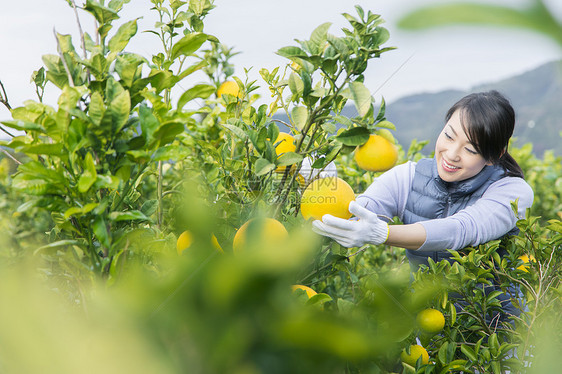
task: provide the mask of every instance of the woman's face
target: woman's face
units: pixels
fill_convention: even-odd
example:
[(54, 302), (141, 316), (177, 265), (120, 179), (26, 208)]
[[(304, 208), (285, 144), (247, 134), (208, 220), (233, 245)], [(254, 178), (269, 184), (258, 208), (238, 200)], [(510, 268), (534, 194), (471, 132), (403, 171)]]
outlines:
[(435, 151), (438, 173), (441, 178), (447, 182), (455, 182), (464, 180), (472, 177), (476, 175), (487, 165), (491, 165), (477, 152), (475, 148), (470, 142), (462, 127), (460, 120), (460, 113), (458, 109), (446, 124), (439, 136), (436, 142)]

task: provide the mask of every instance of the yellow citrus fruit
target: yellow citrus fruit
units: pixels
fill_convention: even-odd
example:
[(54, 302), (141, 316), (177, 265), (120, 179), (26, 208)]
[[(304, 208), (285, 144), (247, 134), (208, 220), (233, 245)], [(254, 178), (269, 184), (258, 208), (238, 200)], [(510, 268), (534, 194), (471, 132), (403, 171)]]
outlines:
[(259, 225), (259, 233), (257, 233), (257, 239), (263, 241), (267, 240), (269, 242), (276, 242), (284, 240), (289, 234), (281, 222), (271, 218), (257, 219), (254, 218), (244, 223), (236, 233), (233, 242), (233, 251), (238, 252), (242, 250), (247, 243), (247, 230), (250, 225)]
[(536, 262), (536, 261), (533, 255), (528, 256), (530, 255), (524, 254), (526, 255), (519, 256), (518, 259), (524, 262), (523, 263), (523, 264), (517, 267), (517, 269), (527, 273), (528, 271), (529, 264), (528, 266), (529, 261)]
[(178, 238), (176, 244), (177, 254), (181, 255), (183, 251), (190, 247), (193, 241), (193, 237), (191, 233), (192, 232), (186, 230), (186, 231), (182, 232)]
[(401, 358), (403, 362), (412, 366), (415, 367), (417, 361), (420, 356), (422, 357), (422, 364), (424, 365), (429, 363), (429, 356), (426, 350), (422, 346), (418, 345), (410, 345), (410, 354), (406, 354), (406, 350), (403, 350), (401, 354)]
[[(275, 147), (276, 156), (278, 157), (285, 153), (289, 152), (293, 152), (296, 150), (296, 146), (294, 143), (295, 140), (293, 136), (287, 133), (280, 132), (277, 138), (272, 144), (280, 143)], [(286, 167), (282, 166), (283, 167), (277, 167), (275, 171), (281, 173), (285, 171)], [(293, 170), (294, 166), (293, 164), (292, 168)]]
[(349, 203), (355, 199), (355, 195), (353, 190), (348, 183), (338, 177), (327, 177), (316, 179), (310, 183), (302, 195), (300, 209), (303, 216), (307, 221), (310, 217), (321, 221), (323, 215), (328, 214), (341, 218), (346, 219), (350, 218), (352, 214), (348, 211)]
[(240, 96), (240, 90), (238, 84), (234, 81), (224, 81), (219, 87), (217, 91), (217, 95), (220, 99), (224, 94), (228, 94), (239, 98)]
[(445, 319), (443, 315), (439, 310), (429, 308), (425, 309), (418, 313), (416, 320), (418, 325), (422, 330), (426, 332), (435, 334), (442, 330), (445, 324)]
[(275, 144), (279, 142), (279, 143), (275, 148), (275, 150), (278, 157), (282, 154), (289, 152), (293, 152), (296, 150), (296, 146), (294, 143), (295, 140), (293, 136), (287, 133), (281, 132), (277, 135), (277, 139), (272, 143)]
[(293, 292), (298, 289), (305, 291), (308, 297), (309, 298), (310, 298), (318, 293), (311, 288), (307, 286), (301, 285), (294, 285), (293, 284), (292, 289)]
[[(176, 247), (178, 255), (180, 255), (193, 244), (193, 236), (190, 231), (186, 230), (186, 231), (182, 232), (178, 238), (176, 243)], [(216, 250), (220, 252), (225, 253), (224, 252), (217, 239), (214, 233), (211, 238), (211, 243)]]
[(224, 253), (224, 251), (220, 245), (215, 235), (213, 234), (211, 238), (211, 243), (215, 249), (222, 253)]
[(358, 147), (355, 151), (354, 158), (360, 168), (368, 171), (377, 172), (389, 170), (396, 164), (398, 157), (398, 153), (394, 144), (393, 144), (383, 137), (379, 135), (370, 135), (369, 140), (364, 144)]

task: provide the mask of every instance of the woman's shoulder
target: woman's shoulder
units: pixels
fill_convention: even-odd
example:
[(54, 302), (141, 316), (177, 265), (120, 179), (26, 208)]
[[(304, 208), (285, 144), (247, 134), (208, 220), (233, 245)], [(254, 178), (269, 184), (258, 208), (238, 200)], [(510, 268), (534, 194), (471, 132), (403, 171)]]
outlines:
[(490, 185), (491, 186), (487, 189), (491, 192), (508, 196), (513, 199), (517, 198), (520, 202), (527, 206), (531, 205), (534, 198), (534, 193), (532, 188), (522, 177), (507, 176), (502, 178)]

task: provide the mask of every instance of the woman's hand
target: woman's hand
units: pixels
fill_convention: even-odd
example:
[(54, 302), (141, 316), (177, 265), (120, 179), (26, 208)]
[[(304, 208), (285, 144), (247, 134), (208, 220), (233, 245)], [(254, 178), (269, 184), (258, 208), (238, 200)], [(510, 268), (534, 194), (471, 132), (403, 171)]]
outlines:
[(313, 231), (321, 235), (329, 237), (336, 241), (341, 245), (349, 248), (362, 246), (367, 243), (376, 245), (384, 243), (388, 238), (389, 232), (389, 228), (388, 224), (379, 219), (376, 214), (363, 207), (353, 200), (349, 205), (349, 212), (356, 216), (359, 220), (345, 220), (328, 214), (323, 216), (321, 221), (317, 220), (313, 221), (312, 226)]

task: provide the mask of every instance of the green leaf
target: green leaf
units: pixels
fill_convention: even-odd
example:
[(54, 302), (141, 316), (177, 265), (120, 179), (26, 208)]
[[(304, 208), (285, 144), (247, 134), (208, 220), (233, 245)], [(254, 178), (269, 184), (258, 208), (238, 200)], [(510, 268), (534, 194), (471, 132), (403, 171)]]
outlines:
[(157, 211), (158, 207), (158, 201), (157, 199), (153, 199), (145, 202), (143, 204), (141, 208), (141, 212), (146, 216), (148, 217), (155, 213)]
[(292, 72), (289, 77), (288, 84), (291, 91), (294, 96), (295, 97), (297, 98), (303, 95), (304, 85), (303, 81), (299, 75), (293, 72)]
[(258, 177), (259, 176), (266, 174), (274, 170), (275, 169), (275, 165), (267, 160), (268, 159), (260, 158), (256, 161), (255, 166), (255, 173)]
[(119, 212), (113, 212), (109, 214), (109, 219), (117, 222), (122, 221), (139, 220), (146, 221), (150, 221), (150, 220), (145, 214), (140, 211), (136, 210), (131, 210), (133, 211)]
[(308, 57), (307, 53), (300, 48), (299, 47), (291, 46), (287, 46), (289, 47), (285, 47), (278, 49), (277, 54), (283, 57), (290, 58), (288, 59), (295, 57), (303, 58), (304, 57)]
[(293, 152), (287, 152), (283, 154), (277, 159), (277, 166), (283, 166), (292, 165), (302, 161), (303, 160), (303, 156), (297, 153)]
[(90, 102), (88, 109), (88, 114), (93, 123), (99, 126), (104, 115), (106, 110), (103, 98), (100, 93), (96, 91), (92, 94)]
[(110, 233), (109, 232), (104, 219), (104, 215), (98, 215), (95, 219), (93, 225), (93, 230), (96, 237), (103, 247), (109, 249), (111, 245)]
[(443, 365), (447, 364), (447, 356), (448, 342), (444, 342), (440, 348), (438, 352), (438, 357), (441, 364)]
[(292, 109), (291, 114), (291, 121), (295, 126), (297, 129), (302, 130), (308, 119), (308, 111), (306, 107), (301, 106), (297, 106)]
[(171, 160), (175, 161), (179, 161), (189, 156), (193, 152), (189, 148), (181, 146), (175, 145), (164, 145), (166, 146), (159, 147), (156, 151), (152, 157), (152, 161), (167, 161)]
[(244, 130), (234, 125), (228, 124), (224, 124), (220, 125), (227, 129), (231, 132), (237, 137), (244, 140), (248, 138), (248, 136), (244, 131)]
[(178, 134), (184, 132), (185, 128), (184, 123), (171, 121), (172, 122), (167, 122), (163, 124), (155, 131), (153, 136), (154, 140), (158, 140), (158, 146), (163, 146), (173, 141)]
[(396, 129), (395, 125), (391, 122), (386, 120), (384, 120), (379, 122), (374, 125), (378, 128), (390, 129), (391, 130), (396, 130)]
[(84, 193), (89, 190), (92, 185), (93, 185), (97, 178), (97, 174), (95, 164), (91, 153), (87, 153), (84, 162), (85, 165), (83, 173), (80, 176), (78, 182), (78, 188), (79, 192)]
[(199, 62), (190, 66), (183, 71), (178, 75), (178, 79), (181, 80), (187, 76), (199, 70), (208, 65), (208, 62), (204, 60), (204, 61)]
[(368, 129), (364, 127), (353, 127), (342, 132), (336, 136), (336, 139), (343, 144), (349, 146), (359, 146), (367, 142), (370, 136), (370, 133)]
[(128, 121), (130, 112), (130, 98), (129, 91), (124, 90), (116, 97), (111, 102), (108, 109), (111, 115), (112, 120), (112, 124), (113, 134), (118, 133)]
[(321, 54), (324, 50), (327, 40), (327, 33), (332, 23), (328, 22), (322, 24), (315, 29), (312, 33), (310, 38), (310, 42), (309, 46), (312, 46), (312, 52), (315, 54)]
[(128, 87), (132, 87), (135, 80), (140, 80), (140, 75), (142, 68), (138, 69), (140, 65), (147, 62), (143, 57), (132, 53), (118, 55), (116, 61), (115, 66), (115, 70), (118, 74), (122, 82)]
[(216, 91), (215, 86), (206, 84), (198, 84), (189, 89), (182, 94), (179, 99), (177, 105), (177, 110), (181, 110), (185, 104), (192, 100), (196, 98), (200, 98), (205, 99), (207, 98)]
[(325, 302), (332, 301), (332, 297), (327, 294), (323, 293), (317, 293), (308, 299), (306, 303), (308, 305), (320, 304), (324, 304)]
[(11, 128), (21, 131), (39, 131), (44, 133), (45, 129), (41, 125), (31, 122), (19, 120), (7, 120), (5, 121), (1, 121), (2, 124)]
[(478, 362), (478, 360), (477, 356), (474, 351), (470, 347), (465, 344), (462, 344), (461, 346), (461, 350), (463, 354), (469, 358), (469, 360), (473, 361), (474, 362)]
[(149, 143), (152, 141), (154, 132), (158, 129), (159, 125), (159, 121), (154, 115), (151, 109), (144, 104), (139, 107), (139, 116), (142, 135), (147, 143)]
[(562, 46), (562, 25), (549, 11), (542, 2), (534, 1), (531, 6), (526, 9), (520, 10), (513, 7), (509, 7), (487, 4), (464, 3), (448, 4), (424, 7), (407, 14), (398, 23), (399, 27), (413, 30), (459, 24), (489, 25), (505, 27), (515, 27), (529, 29), (549, 36)]
[(65, 219), (67, 219), (71, 216), (77, 216), (77, 217), (90, 212), (91, 211), (99, 205), (99, 203), (89, 203), (82, 207), (72, 207), (66, 210), (64, 214)]
[(372, 98), (370, 92), (364, 84), (355, 80), (354, 82), (350, 83), (349, 86), (350, 92), (355, 105), (360, 116), (363, 117), (368, 113), (371, 108), (372, 104)]
[(60, 143), (44, 143), (42, 144), (35, 144), (18, 147), (18, 151), (29, 154), (36, 154), (56, 156), (62, 156), (63, 152), (64, 144)]
[(72, 240), (66, 239), (68, 240), (61, 240), (42, 246), (38, 248), (34, 251), (34, 255), (41, 251), (45, 249), (49, 249), (53, 248), (64, 247), (75, 245), (80, 245), (80, 242), (77, 240)]
[(183, 38), (176, 42), (172, 48), (171, 59), (174, 60), (181, 55), (188, 56), (192, 55), (196, 51), (200, 48), (203, 43), (207, 40), (207, 35), (203, 33), (192, 33), (184, 36)]
[(110, 40), (108, 44), (109, 50), (112, 52), (118, 53), (122, 51), (126, 47), (130, 40), (137, 32), (137, 20), (135, 19), (124, 24), (120, 26), (117, 32)]
[(105, 7), (98, 3), (92, 0), (87, 0), (85, 5), (83, 9), (87, 11), (93, 15), (101, 26), (112, 21), (119, 18), (119, 17), (116, 11)]

